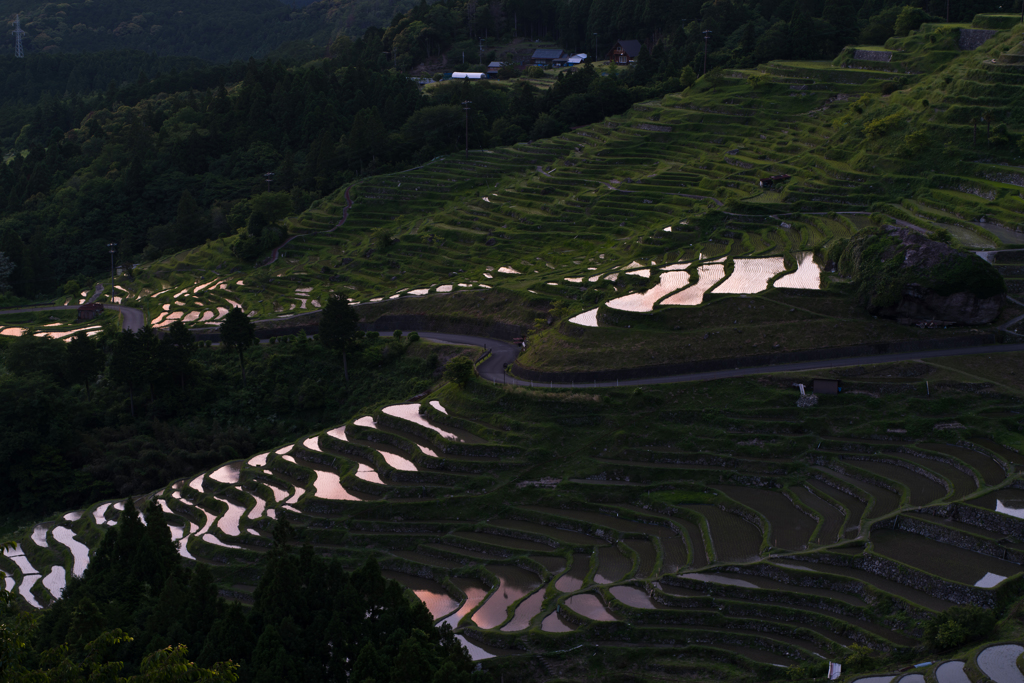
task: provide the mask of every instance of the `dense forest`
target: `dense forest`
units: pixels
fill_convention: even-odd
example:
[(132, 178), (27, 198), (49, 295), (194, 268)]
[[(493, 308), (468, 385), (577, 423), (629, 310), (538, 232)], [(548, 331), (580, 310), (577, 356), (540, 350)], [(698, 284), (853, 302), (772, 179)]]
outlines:
[(379, 338), (373, 333), (360, 339), (348, 357), (349, 381), (344, 380), (343, 358), (317, 341), (284, 337), (274, 345), (263, 344), (245, 351), (246, 382), (243, 387), (238, 352), (200, 345), (180, 324), (161, 340), (147, 328), (134, 335), (110, 329), (96, 341), (83, 335), (68, 343), (37, 337), (0, 338), (0, 514), (22, 517), (42, 515), (104, 498), (149, 492), (173, 479), (349, 420), (356, 411), (382, 400), (401, 401), (430, 387), (440, 376), (452, 349), (420, 344), (409, 339)]
[[(13, 295), (27, 299), (75, 290), (107, 268), (106, 243), (119, 243), (119, 261), (125, 265), (240, 232), (236, 253), (243, 263), (255, 261), (282, 237), (276, 222), (358, 176), (398, 170), (456, 150), (465, 145), (462, 100), (472, 99), (468, 142), (476, 149), (548, 137), (625, 110), (634, 102), (685, 87), (702, 68), (703, 30), (711, 30), (709, 66), (750, 66), (770, 59), (833, 57), (844, 44), (858, 40), (877, 44), (946, 10), (931, 0), (919, 8), (885, 0), (789, 0), (780, 3), (637, 0), (445, 0), (396, 13), (387, 27), (371, 27), (354, 40), (342, 34), (323, 47), (328, 57), (311, 61), (289, 58), (214, 65), (190, 58), (154, 56), (175, 51), (147, 42), (148, 54), (125, 52), (76, 55), (31, 51), (24, 61), (7, 56), (7, 87), (0, 99), (0, 129), (7, 163), (0, 167), (0, 251), (16, 265), (8, 284)], [(536, 36), (574, 50), (605, 50), (619, 37), (639, 37), (645, 45), (634, 68), (601, 74), (587, 68), (540, 89), (527, 81), (442, 84), (424, 91), (403, 73), (426, 60), (438, 68), (465, 55), (486, 62), (506, 54), (524, 36)], [(952, 8), (955, 21), (992, 7), (994, 0), (968, 0)], [(218, 38), (200, 37), (203, 44), (231, 44), (233, 33)], [(312, 3), (301, 11), (320, 12), (326, 4)], [(511, 64), (503, 76), (515, 77), (518, 66)], [(120, 5), (102, 5), (114, 17)], [(276, 174), (268, 189), (263, 174)], [(260, 52), (249, 45), (238, 54)]]
[(279, 681), (386, 683), (471, 683), (491, 680), (484, 672), (475, 672), (469, 655), (447, 625), (437, 628), (423, 602), (410, 602), (399, 584), (384, 579), (374, 560), (350, 573), (336, 560), (324, 560), (308, 546), (294, 551), (295, 533), (284, 519), (265, 531), (269, 548), (251, 609), (244, 611), (238, 603), (227, 604), (220, 596), (207, 564), (183, 565), (160, 507), (152, 501), (145, 510), (144, 523), (129, 498), (118, 525), (108, 530), (82, 578), (71, 579), (61, 599), (39, 619), (8, 620), (0, 599), (0, 679), (14, 682), (114, 680), (114, 674), (135, 681), (201, 680), (267, 683)]

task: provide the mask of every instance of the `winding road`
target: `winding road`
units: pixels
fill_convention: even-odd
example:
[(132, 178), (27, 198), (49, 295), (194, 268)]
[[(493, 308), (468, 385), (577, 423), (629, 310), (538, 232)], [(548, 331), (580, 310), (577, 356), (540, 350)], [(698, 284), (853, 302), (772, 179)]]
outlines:
[(503, 374), (503, 365), (513, 363), (520, 349), (512, 343), (488, 338), (466, 335), (429, 332), (417, 332), (421, 338), (433, 341), (482, 347), (492, 352), (478, 367), (480, 377), (493, 382), (524, 386), (568, 388), (635, 386), (712, 380), (770, 373), (791, 372), (942, 357), (1024, 351), (1024, 343), (1018, 344), (987, 345), (954, 349), (872, 355), (838, 359), (812, 361), (684, 374), (609, 382), (593, 382), (566, 384), (523, 381)]
[[(520, 386), (566, 388), (637, 386), (702, 381), (739, 377), (770, 373), (792, 372), (943, 357), (1024, 351), (1024, 343), (977, 346), (955, 349), (869, 355), (837, 359), (811, 361), (683, 374), (608, 382), (560, 383), (520, 380), (504, 374), (504, 366), (513, 364), (520, 351), (519, 346), (510, 342), (479, 336), (423, 331), (415, 331), (421, 338), (432, 341), (480, 347), (491, 353), (477, 367), (478, 374), (487, 381)], [(106, 309), (115, 310), (123, 314), (122, 325), (124, 330), (139, 331), (145, 324), (145, 316), (142, 310), (120, 305), (105, 305)], [(0, 315), (29, 312), (63, 310), (77, 310), (78, 306), (37, 306), (0, 310)]]

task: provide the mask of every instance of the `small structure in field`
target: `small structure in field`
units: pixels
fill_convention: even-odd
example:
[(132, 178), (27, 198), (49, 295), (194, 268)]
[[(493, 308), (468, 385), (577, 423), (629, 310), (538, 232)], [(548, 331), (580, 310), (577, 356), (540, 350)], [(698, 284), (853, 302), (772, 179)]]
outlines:
[(465, 72), (453, 72), (451, 75), (451, 79), (456, 79), (479, 80), (483, 79), (487, 76), (483, 73)]
[(560, 48), (537, 48), (531, 56), (530, 63), (535, 66), (539, 66), (543, 68), (549, 68), (556, 65), (556, 61), (563, 66), (568, 56), (566, 52)]
[(500, 70), (504, 64), (499, 61), (493, 61), (488, 64), (487, 71), (487, 78), (497, 78)]
[(787, 174), (781, 174), (761, 179), (759, 182), (759, 186), (763, 188), (768, 188), (785, 181), (791, 178), (791, 176)]
[(636, 40), (619, 40), (614, 44), (607, 57), (609, 61), (619, 65), (627, 65), (634, 64), (641, 51), (641, 43)]
[(813, 381), (813, 392), (820, 395), (831, 394), (839, 394), (841, 391), (841, 380), (831, 379), (823, 379), (815, 378)]
[(103, 304), (97, 303), (89, 303), (83, 305), (78, 308), (77, 315), (78, 320), (92, 320), (99, 316), (104, 310)]

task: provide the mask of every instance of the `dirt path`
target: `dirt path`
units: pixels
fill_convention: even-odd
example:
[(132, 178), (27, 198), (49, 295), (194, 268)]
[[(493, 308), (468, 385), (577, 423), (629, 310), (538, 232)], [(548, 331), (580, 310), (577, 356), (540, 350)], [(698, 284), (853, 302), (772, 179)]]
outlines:
[(264, 266), (273, 264), (279, 257), (280, 251), (290, 243), (295, 240), (305, 236), (329, 234), (333, 232), (346, 223), (351, 205), (350, 192), (350, 187), (346, 187), (345, 192), (345, 196), (346, 204), (343, 210), (343, 216), (332, 228), (328, 230), (310, 233), (305, 233), (291, 236), (278, 246), (273, 249), (269, 257), (264, 261), (257, 264), (259, 266)]

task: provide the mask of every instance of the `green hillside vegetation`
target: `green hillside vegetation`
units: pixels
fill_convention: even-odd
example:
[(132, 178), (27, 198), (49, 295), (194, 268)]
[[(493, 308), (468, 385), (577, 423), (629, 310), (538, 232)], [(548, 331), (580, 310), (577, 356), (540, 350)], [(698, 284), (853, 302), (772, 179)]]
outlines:
[[(844, 390), (809, 409), (796, 409), (795, 375), (629, 389), (546, 391), (470, 382), (464, 389), (452, 383), (418, 403), (392, 407), (385, 401), (344, 425), (298, 438), (294, 443), (160, 488), (136, 503), (165, 513), (179, 552), (209, 565), (214, 582), (251, 611), (248, 623), (258, 623), (274, 569), (253, 570), (278, 541), (271, 517), (288, 520), (311, 556), (327, 554), (351, 572), (373, 559), (465, 640), (490, 673), (511, 680), (656, 675), (663, 680), (809, 680), (820, 678), (824, 660), (843, 661), (848, 673), (963, 656), (984, 639), (1002, 641), (1020, 637), (1021, 522), (994, 509), (1019, 504), (1019, 397), (932, 364), (906, 363), (843, 369)], [(102, 526), (125, 520), (112, 501), (27, 528), (15, 536), (31, 565), (45, 577), (54, 564), (71, 568), (71, 554), (56, 540), (66, 527), (103, 557)], [(983, 606), (995, 617), (975, 629), (971, 610), (952, 610), (958, 604)], [(40, 605), (53, 600), (50, 590), (35, 580), (26, 591)], [(25, 576), (13, 560), (0, 559), (20, 587)], [(61, 605), (42, 623), (61, 624), (70, 607)], [(262, 659), (232, 655), (245, 673)], [(995, 588), (974, 587), (988, 573), (1000, 575)], [(950, 619), (962, 625), (956, 638), (940, 627)], [(215, 650), (202, 666), (235, 652)]]
[[(815, 252), (820, 266), (828, 266), (827, 252), (870, 225), (896, 225), (949, 241), (964, 249), (989, 249), (1020, 244), (1019, 109), (1007, 104), (1019, 96), (1015, 66), (999, 61), (1021, 45), (1020, 27), (999, 34), (975, 51), (953, 52), (946, 48), (958, 29), (926, 24), (905, 38), (892, 38), (886, 49), (912, 64), (930, 64), (929, 71), (910, 75), (888, 63), (872, 63), (874, 70), (821, 63), (770, 62), (757, 71), (729, 70), (701, 80), (684, 92), (636, 104), (626, 113), (540, 142), (446, 156), (409, 171), (354, 181), (282, 223), (296, 237), (270, 266), (246, 270), (231, 254), (231, 237), (138, 268), (134, 282), (123, 282), (127, 300), (143, 306), (158, 325), (178, 317), (201, 324), (236, 302), (261, 319), (312, 311), (333, 291), (363, 303), (437, 292), (465, 302), (495, 286), (531, 300), (530, 309), (554, 311), (552, 324), (597, 306), (601, 329), (554, 325), (530, 347), (522, 362), (537, 368), (614, 367), (615, 360), (562, 354), (565, 344), (585, 351), (589, 337), (600, 352), (614, 354), (620, 343), (651, 351), (650, 364), (679, 358), (682, 336), (697, 358), (778, 349), (927, 337), (957, 332), (920, 330), (873, 320), (848, 303), (857, 286), (825, 271), (820, 292), (769, 287), (758, 304), (711, 291), (697, 307), (658, 306), (650, 315), (608, 309), (607, 301), (654, 285), (658, 267), (689, 262), (690, 283), (699, 279), (698, 264), (724, 257), (727, 278), (738, 258), (781, 256), (790, 274), (806, 252)], [(712, 339), (708, 352), (695, 348), (745, 310), (768, 306), (762, 314), (744, 313), (744, 324), (754, 326), (755, 338), (735, 343)], [(772, 188), (759, 188), (758, 179), (784, 172), (793, 178)], [(444, 308), (428, 298), (406, 302), (404, 310)], [(978, 104), (971, 91), (1004, 93)], [(780, 307), (794, 315), (789, 327), (773, 312)], [(352, 203), (343, 226), (331, 230), (344, 215), (346, 195)], [(1015, 275), (1005, 282), (1009, 292), (1021, 291)], [(625, 274), (654, 265), (649, 277)], [(820, 333), (807, 331), (809, 317), (821, 327)], [(1000, 288), (989, 268), (990, 288)]]

